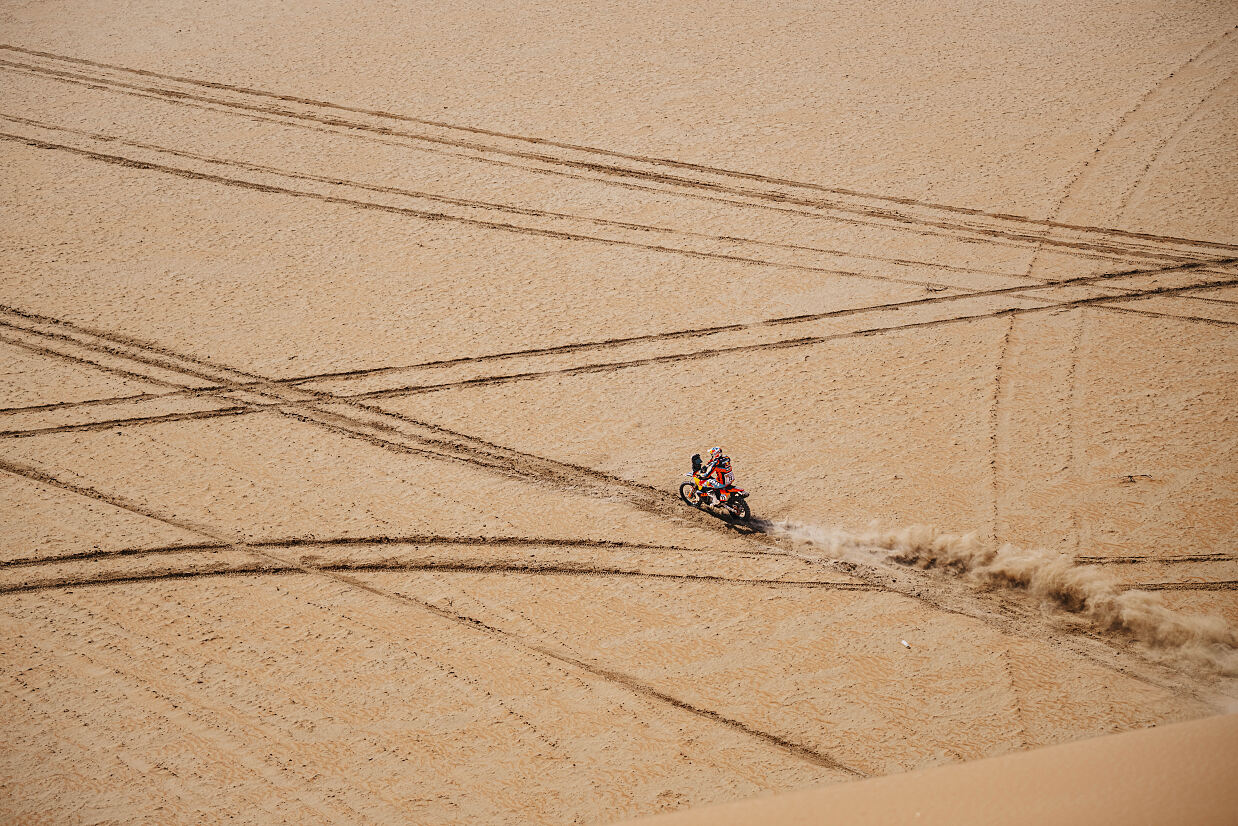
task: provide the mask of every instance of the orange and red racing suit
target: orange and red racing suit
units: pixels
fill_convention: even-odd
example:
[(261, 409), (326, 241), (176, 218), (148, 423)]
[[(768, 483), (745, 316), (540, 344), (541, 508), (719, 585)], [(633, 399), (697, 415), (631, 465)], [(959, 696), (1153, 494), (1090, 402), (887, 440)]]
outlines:
[(723, 455), (707, 464), (701, 471), (701, 477), (706, 480), (705, 486), (716, 490), (720, 490), (734, 483), (734, 477), (729, 457)]

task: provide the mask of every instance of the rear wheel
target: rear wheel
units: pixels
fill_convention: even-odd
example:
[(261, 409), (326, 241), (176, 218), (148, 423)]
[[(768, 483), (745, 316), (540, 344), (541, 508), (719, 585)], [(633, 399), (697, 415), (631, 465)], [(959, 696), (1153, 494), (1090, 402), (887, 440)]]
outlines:
[(750, 510), (745, 499), (737, 497), (731, 500), (729, 507), (735, 519), (742, 521), (748, 521), (750, 517)]
[(696, 489), (695, 483), (690, 482), (685, 482), (680, 485), (679, 493), (683, 501), (693, 507), (699, 507), (700, 503), (700, 496)]

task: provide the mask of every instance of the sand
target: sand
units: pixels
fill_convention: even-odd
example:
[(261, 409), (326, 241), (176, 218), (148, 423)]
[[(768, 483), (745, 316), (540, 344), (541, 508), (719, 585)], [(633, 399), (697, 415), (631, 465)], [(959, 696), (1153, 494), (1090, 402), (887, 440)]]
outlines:
[[(13, 3), (0, 10), (0, 701), (0, 818), (17, 822), (607, 822), (806, 789), (864, 790), (886, 776), (1041, 759), (1038, 748), (1215, 716), (1238, 701), (1238, 338), (1238, 15), (1231, 3), (1185, 2), (1153, 8), (1114, 3), (720, 5), (484, 4), (361, 7), (347, 3), (142, 5)], [(692, 453), (725, 445), (760, 521), (743, 531), (685, 506), (674, 495)]]
[(1049, 822), (1087, 824), (1102, 822), (1145, 824), (1176, 822), (1230, 824), (1238, 804), (1238, 778), (1232, 756), (1238, 743), (1238, 717), (1231, 715), (1046, 748), (1032, 752), (780, 796), (642, 819), (647, 824), (744, 824), (759, 821), (776, 823), (933, 824), (1035, 824)]

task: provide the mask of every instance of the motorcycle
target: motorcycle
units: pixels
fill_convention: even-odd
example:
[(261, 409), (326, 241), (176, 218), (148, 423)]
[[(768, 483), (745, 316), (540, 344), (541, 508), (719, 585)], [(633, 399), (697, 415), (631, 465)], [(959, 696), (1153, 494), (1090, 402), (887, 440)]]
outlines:
[(692, 458), (693, 472), (684, 475), (691, 480), (681, 484), (679, 490), (680, 497), (689, 506), (701, 509), (721, 510), (724, 514), (736, 520), (745, 522), (749, 520), (751, 515), (750, 509), (746, 501), (748, 493), (732, 484), (720, 489), (712, 489), (716, 500), (711, 506), (706, 493), (706, 477), (701, 476), (702, 462), (700, 455), (695, 453)]

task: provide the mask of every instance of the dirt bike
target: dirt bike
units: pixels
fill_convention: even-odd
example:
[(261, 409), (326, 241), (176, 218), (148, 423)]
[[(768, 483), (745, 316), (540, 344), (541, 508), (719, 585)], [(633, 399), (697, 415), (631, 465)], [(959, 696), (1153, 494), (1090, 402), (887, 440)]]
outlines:
[(749, 494), (731, 483), (720, 489), (715, 488), (711, 490), (716, 500), (712, 505), (706, 492), (707, 478), (700, 475), (702, 465), (700, 454), (692, 456), (693, 472), (685, 475), (691, 480), (681, 484), (679, 490), (680, 498), (690, 506), (701, 509), (710, 508), (721, 511), (725, 514), (739, 521), (748, 521), (751, 515), (750, 509), (746, 501)]

